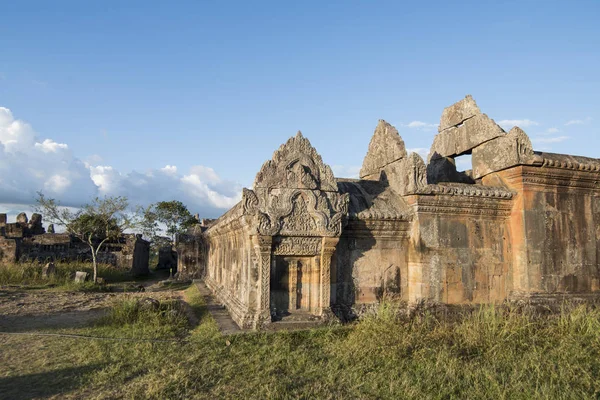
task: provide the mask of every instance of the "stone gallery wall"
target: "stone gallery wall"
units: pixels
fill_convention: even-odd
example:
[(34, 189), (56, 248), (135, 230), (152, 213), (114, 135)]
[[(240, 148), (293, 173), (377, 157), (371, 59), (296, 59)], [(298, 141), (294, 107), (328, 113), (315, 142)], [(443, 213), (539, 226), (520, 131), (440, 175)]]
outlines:
[(232, 317), (242, 326), (249, 327), (253, 326), (259, 307), (258, 302), (258, 273), (256, 264), (252, 239), (243, 226), (242, 204), (240, 203), (221, 218), (219, 225), (215, 229), (209, 230), (207, 238), (210, 244), (206, 248), (208, 252), (206, 257), (205, 272), (205, 281), (210, 289), (222, 300), (227, 301)]
[[(336, 179), (306, 138), (299, 134), (280, 147), (259, 171), (252, 190), (244, 189), (242, 201), (204, 232), (193, 235), (192, 245), (203, 255), (187, 267), (204, 273), (206, 281), (241, 326), (255, 328), (289, 315), (312, 315), (325, 319), (336, 306), (357, 307), (395, 297), (413, 303), (423, 301), (450, 304), (496, 303), (513, 300), (558, 301), (565, 298), (598, 301), (600, 293), (600, 159), (535, 152), (526, 133), (517, 126), (507, 132), (481, 111), (470, 95), (444, 110), (427, 162), (415, 153), (408, 154), (397, 130), (385, 121), (379, 121), (368, 148), (358, 179)], [(472, 170), (458, 171), (455, 158), (466, 154), (472, 155)]]
[(486, 176), (486, 181), (501, 182), (516, 192), (510, 219), (513, 270), (514, 278), (510, 296), (516, 298), (542, 294), (582, 294), (599, 292), (600, 285), (600, 161), (595, 159), (542, 153), (539, 166), (521, 166)]

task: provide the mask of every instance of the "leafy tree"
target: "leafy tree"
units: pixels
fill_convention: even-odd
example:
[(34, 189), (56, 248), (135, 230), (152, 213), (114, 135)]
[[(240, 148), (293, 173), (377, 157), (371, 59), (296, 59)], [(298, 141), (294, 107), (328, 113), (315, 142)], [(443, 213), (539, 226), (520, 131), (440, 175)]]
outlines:
[(161, 226), (167, 227), (165, 231), (173, 242), (176, 235), (183, 232), (190, 227), (198, 223), (196, 217), (192, 215), (184, 204), (179, 201), (174, 200), (172, 201), (164, 201), (153, 204), (144, 210), (144, 214), (142, 230), (144, 234), (150, 237), (155, 241)]
[(119, 196), (114, 197), (108, 196), (101, 199), (97, 197), (77, 211), (73, 211), (60, 205), (55, 199), (45, 197), (42, 192), (38, 192), (38, 196), (36, 200), (38, 204), (37, 210), (43, 214), (45, 219), (54, 224), (64, 227), (67, 232), (85, 242), (91, 248), (93, 267), (93, 281), (96, 282), (98, 273), (97, 258), (99, 251), (107, 241), (119, 239), (125, 230), (134, 228), (137, 224), (136, 218), (127, 212), (129, 204), (127, 198)]

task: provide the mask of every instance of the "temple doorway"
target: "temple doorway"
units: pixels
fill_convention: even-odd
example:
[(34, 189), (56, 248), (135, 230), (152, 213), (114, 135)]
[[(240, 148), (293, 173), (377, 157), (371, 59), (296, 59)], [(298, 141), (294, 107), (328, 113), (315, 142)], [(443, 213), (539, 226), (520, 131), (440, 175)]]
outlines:
[(271, 308), (278, 316), (282, 317), (294, 313), (309, 313), (314, 311), (318, 308), (319, 276), (314, 267), (314, 257), (306, 257), (276, 256), (271, 274), (270, 290), (271, 304)]

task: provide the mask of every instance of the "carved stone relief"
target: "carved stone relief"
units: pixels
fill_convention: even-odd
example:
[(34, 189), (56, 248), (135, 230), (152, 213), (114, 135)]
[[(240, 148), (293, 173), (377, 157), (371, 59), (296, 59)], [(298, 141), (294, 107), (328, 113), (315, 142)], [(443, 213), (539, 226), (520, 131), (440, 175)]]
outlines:
[(317, 237), (279, 237), (274, 241), (273, 255), (287, 255), (310, 256), (318, 255), (321, 250), (321, 243), (322, 239)]

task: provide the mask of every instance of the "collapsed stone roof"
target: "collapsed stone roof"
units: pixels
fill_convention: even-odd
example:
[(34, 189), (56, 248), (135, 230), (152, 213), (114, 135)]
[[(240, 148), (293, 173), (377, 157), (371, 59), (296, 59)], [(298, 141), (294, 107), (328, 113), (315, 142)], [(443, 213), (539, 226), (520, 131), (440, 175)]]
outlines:
[[(274, 152), (272, 159), (265, 162), (256, 176), (252, 190), (245, 189), (243, 200), (222, 216), (214, 225), (222, 225), (237, 219), (258, 207), (270, 218), (277, 214), (279, 219), (286, 212), (280, 200), (292, 201), (296, 191), (309, 191), (327, 193), (330, 197), (337, 193), (348, 198), (348, 218), (407, 219), (412, 212), (404, 197), (411, 195), (436, 195), (511, 199), (513, 194), (503, 187), (481, 184), (482, 178), (492, 173), (520, 165), (531, 165), (554, 168), (567, 168), (591, 171), (600, 171), (600, 160), (580, 157), (534, 152), (530, 139), (522, 129), (514, 127), (507, 133), (496, 122), (481, 111), (471, 95), (468, 96), (443, 110), (438, 128), (438, 133), (433, 140), (427, 163), (416, 153), (407, 154), (404, 142), (396, 128), (383, 120), (379, 120), (372, 137), (360, 171), (360, 179), (348, 179), (334, 178), (331, 170), (308, 140), (299, 132)], [(455, 158), (465, 154), (472, 154), (472, 170), (457, 172)], [(272, 203), (266, 198), (272, 194), (279, 199), (279, 203)], [(335, 214), (345, 208), (336, 203)], [(342, 197), (334, 201), (342, 202)]]

